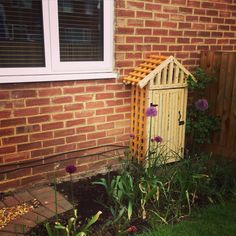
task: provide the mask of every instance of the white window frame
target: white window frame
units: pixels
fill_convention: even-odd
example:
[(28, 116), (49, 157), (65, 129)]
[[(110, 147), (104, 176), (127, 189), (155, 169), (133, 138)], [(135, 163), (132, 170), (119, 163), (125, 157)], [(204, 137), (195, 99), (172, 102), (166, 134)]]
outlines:
[(72, 80), (94, 79), (117, 78), (117, 74), (113, 72), (113, 37), (114, 5), (114, 0), (104, 0), (104, 21), (103, 30), (104, 46), (103, 50), (104, 56), (104, 61), (72, 62), (60, 62), (58, 18), (57, 1), (55, 0), (42, 0), (43, 18), (44, 40), (45, 67), (29, 68), (0, 68), (0, 83), (11, 83), (32, 82), (49, 81)]

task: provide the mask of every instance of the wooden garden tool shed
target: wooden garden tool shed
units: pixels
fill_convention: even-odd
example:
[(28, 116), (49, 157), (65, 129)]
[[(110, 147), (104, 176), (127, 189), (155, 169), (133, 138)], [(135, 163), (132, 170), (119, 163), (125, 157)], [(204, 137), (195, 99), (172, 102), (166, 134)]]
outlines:
[[(161, 137), (163, 141), (161, 145), (166, 148), (168, 154), (172, 159), (177, 152), (179, 156), (183, 156), (184, 150), (186, 114), (188, 89), (187, 88), (187, 77), (192, 74), (172, 56), (168, 57), (156, 55), (152, 55), (130, 73), (127, 77), (123, 78), (123, 83), (132, 85), (131, 116), (131, 132), (134, 137), (132, 138), (131, 145), (132, 151), (135, 156), (141, 159), (145, 158), (145, 154), (149, 144), (149, 140), (157, 136)], [(157, 116), (151, 118), (146, 116), (146, 110), (151, 105), (156, 106), (158, 112)], [(150, 125), (150, 119), (152, 119), (151, 126)]]

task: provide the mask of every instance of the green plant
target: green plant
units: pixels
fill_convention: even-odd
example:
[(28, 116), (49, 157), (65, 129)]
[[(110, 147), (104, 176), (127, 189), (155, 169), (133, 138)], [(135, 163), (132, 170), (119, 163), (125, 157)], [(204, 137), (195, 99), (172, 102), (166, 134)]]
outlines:
[(188, 139), (191, 152), (194, 153), (198, 150), (195, 149), (200, 145), (198, 144), (210, 143), (211, 139), (212, 133), (219, 129), (219, 118), (212, 114), (211, 114), (210, 110), (208, 106), (208, 101), (204, 97), (204, 91), (209, 83), (215, 81), (215, 78), (209, 77), (202, 69), (197, 69), (194, 75), (194, 80), (190, 75), (188, 78), (188, 84), (189, 90), (194, 92), (194, 99), (193, 103), (189, 105), (187, 113), (186, 126), (186, 134), (188, 135)]
[(74, 210), (74, 216), (69, 219), (67, 225), (63, 225), (58, 221), (57, 220), (53, 226), (52, 226), (48, 223), (47, 222), (45, 226), (48, 234), (48, 236), (58, 236), (56, 235), (63, 236), (86, 236), (91, 226), (95, 223), (96, 223), (100, 216), (102, 212), (100, 211), (98, 212), (82, 226), (80, 226), (80, 225), (77, 221), (78, 216), (77, 215), (77, 210)]

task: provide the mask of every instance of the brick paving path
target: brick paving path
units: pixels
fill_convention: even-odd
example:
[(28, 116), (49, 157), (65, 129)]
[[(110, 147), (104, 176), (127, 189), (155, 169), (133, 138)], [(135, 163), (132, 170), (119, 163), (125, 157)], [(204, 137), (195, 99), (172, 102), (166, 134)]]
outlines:
[[(48, 186), (42, 186), (40, 187), (36, 187), (26, 190), (22, 190), (4, 198), (0, 203), (0, 208), (7, 207), (11, 207), (31, 200), (36, 199), (40, 202), (40, 206), (25, 214), (21, 216), (19, 216), (14, 220), (8, 223), (4, 228), (0, 230), (0, 236), (8, 236), (23, 235), (23, 232), (29, 232), (32, 228), (36, 226), (37, 223), (41, 223), (52, 217), (56, 215), (55, 204), (55, 193), (53, 188)], [(65, 199), (61, 194), (57, 192), (57, 197), (58, 201), (57, 208), (58, 214), (62, 213), (73, 208), (72, 204)]]

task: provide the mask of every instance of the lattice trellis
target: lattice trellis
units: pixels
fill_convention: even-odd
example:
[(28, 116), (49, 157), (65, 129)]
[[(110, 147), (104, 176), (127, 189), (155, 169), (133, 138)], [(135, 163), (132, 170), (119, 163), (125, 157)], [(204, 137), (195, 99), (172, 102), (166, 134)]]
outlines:
[[(154, 135), (163, 135), (165, 140), (168, 141), (168, 146), (175, 152), (182, 154), (183, 150), (185, 130), (185, 124), (187, 100), (187, 77), (191, 74), (172, 56), (168, 57), (156, 55), (152, 55), (137, 67), (128, 76), (123, 79), (123, 83), (132, 85), (131, 89), (132, 93), (131, 101), (132, 105), (131, 114), (131, 132), (134, 136), (131, 142), (131, 147), (134, 155), (141, 159), (145, 158), (145, 154), (147, 149), (147, 140), (152, 137), (148, 137), (150, 127), (149, 120), (146, 118), (145, 113), (148, 106), (152, 103), (157, 105), (162, 113), (159, 113), (157, 118), (155, 118), (151, 128), (151, 133)], [(184, 127), (178, 127), (182, 125)]]

